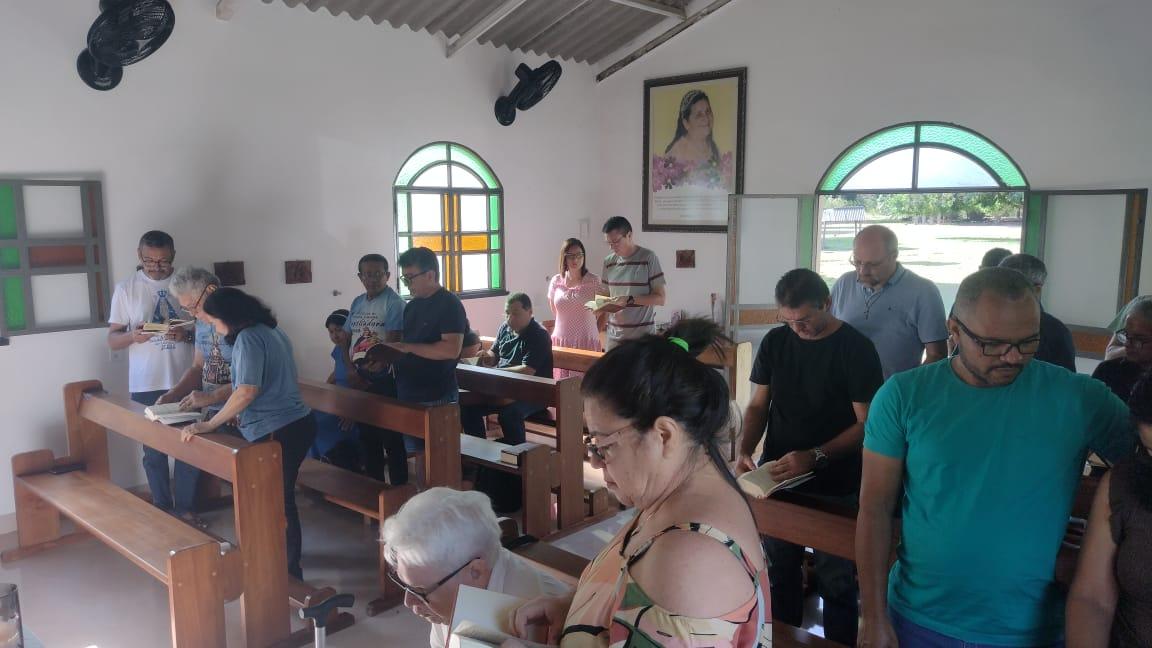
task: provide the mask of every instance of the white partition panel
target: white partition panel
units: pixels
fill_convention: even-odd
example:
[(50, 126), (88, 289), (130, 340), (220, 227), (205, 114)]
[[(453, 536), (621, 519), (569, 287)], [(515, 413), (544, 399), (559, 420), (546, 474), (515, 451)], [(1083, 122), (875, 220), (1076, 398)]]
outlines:
[(1049, 195), (1044, 243), (1044, 260), (1049, 272), (1042, 299), (1046, 310), (1067, 324), (1095, 327), (1106, 327), (1117, 312), (1126, 216), (1126, 196), (1121, 194), (1090, 195)]
[(774, 308), (774, 285), (784, 273), (801, 265), (797, 251), (799, 232), (801, 196), (783, 195), (737, 195), (731, 197), (729, 228), (729, 264), (727, 297), (728, 311), (728, 331), (736, 340), (757, 343), (773, 324), (739, 325), (740, 311)]

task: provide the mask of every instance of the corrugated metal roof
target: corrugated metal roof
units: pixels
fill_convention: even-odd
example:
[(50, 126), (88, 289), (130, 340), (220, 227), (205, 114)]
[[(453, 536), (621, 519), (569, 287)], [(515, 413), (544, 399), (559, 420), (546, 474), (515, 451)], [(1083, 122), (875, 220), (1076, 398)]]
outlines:
[[(607, 0), (526, 0), (523, 4), (483, 33), (477, 41), (501, 47), (580, 62), (594, 63), (664, 20), (664, 16)], [(344, 13), (357, 20), (367, 18), (377, 24), (387, 22), (394, 28), (406, 27), (454, 38), (464, 33), (502, 5), (505, 0), (279, 0), (290, 7), (303, 6), (314, 12), (322, 8), (335, 16)], [(669, 8), (683, 10), (690, 0), (655, 0)], [(262, 0), (269, 5), (277, 0)]]

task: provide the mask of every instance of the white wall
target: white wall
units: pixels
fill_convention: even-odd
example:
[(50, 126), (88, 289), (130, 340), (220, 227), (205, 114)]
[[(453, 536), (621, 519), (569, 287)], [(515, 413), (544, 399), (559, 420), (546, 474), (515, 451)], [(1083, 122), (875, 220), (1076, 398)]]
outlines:
[[(1034, 188), (1142, 188), (1152, 185), (1152, 80), (1152, 49), (1147, 46), (1147, 25), (1152, 24), (1152, 4), (1144, 0), (1035, 0), (950, 2), (946, 0), (777, 0), (737, 0), (600, 84), (602, 209), (605, 214), (624, 214), (638, 226), (641, 218), (643, 80), (747, 65), (748, 71), (745, 193), (811, 193), (832, 160), (855, 140), (879, 128), (912, 119), (957, 122), (981, 132), (1003, 147), (1018, 162)], [(669, 301), (661, 319), (673, 308), (708, 313), (710, 292), (725, 292), (725, 235), (637, 232), (639, 243), (655, 250), (668, 270)], [(697, 249), (697, 269), (674, 270), (675, 249)], [(1143, 267), (1141, 292), (1152, 292), (1152, 261)], [(1146, 248), (1152, 256), (1152, 234)]]
[[(598, 140), (591, 69), (568, 64), (554, 93), (507, 129), (497, 124), (491, 110), (495, 98), (512, 87), (516, 62), (541, 60), (474, 44), (449, 61), (436, 37), (273, 4), (242, 3), (229, 23), (214, 19), (214, 0), (174, 0), (178, 26), (168, 43), (150, 59), (126, 69), (122, 85), (107, 94), (89, 90), (75, 74), (75, 60), (98, 6), (96, 1), (40, 0), (0, 4), (0, 71), (3, 77), (0, 175), (89, 177), (103, 179), (113, 277), (122, 278), (133, 270), (137, 237), (145, 230), (159, 228), (174, 234), (178, 264), (244, 260), (248, 289), (272, 305), (295, 344), (303, 376), (327, 376), (330, 346), (321, 324), (330, 310), (347, 306), (360, 289), (354, 266), (360, 254), (377, 251), (395, 259), (390, 184), (408, 153), (431, 140), (454, 140), (475, 149), (491, 164), (505, 186), (509, 287), (526, 291), (546, 309), (545, 276), (555, 271), (558, 246), (596, 206)], [(110, 388), (124, 390), (127, 366), (122, 358), (110, 362), (101, 330), (14, 337), (9, 347), (0, 347), (0, 409), (6, 413), (0, 454), (0, 516), (13, 510), (7, 458), (14, 453), (45, 447), (63, 452), (61, 385), (74, 379), (99, 378)], [(473, 325), (493, 335), (504, 310), (501, 298), (466, 301)], [(313, 284), (284, 285), (283, 260), (312, 259)], [(116, 475), (122, 483), (141, 483), (137, 454), (119, 452)]]

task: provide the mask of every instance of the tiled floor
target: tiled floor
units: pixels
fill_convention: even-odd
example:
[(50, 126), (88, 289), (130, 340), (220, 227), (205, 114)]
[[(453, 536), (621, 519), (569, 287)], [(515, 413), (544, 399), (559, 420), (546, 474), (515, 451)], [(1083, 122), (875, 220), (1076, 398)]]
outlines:
[[(94, 539), (57, 548), (0, 567), (0, 581), (18, 584), (25, 625), (49, 648), (157, 648), (169, 645), (167, 589), (121, 556)], [(328, 638), (331, 647), (427, 647), (428, 624), (401, 608), (373, 617), (366, 617), (363, 606), (377, 593), (376, 526), (365, 526), (360, 517), (304, 492), (298, 498), (304, 529), (304, 571), (309, 582), (356, 594), (355, 625)], [(564, 548), (591, 558), (631, 516), (626, 513), (557, 541)], [(228, 646), (242, 647), (238, 601), (228, 605)], [(230, 509), (206, 514), (213, 531), (227, 538), (233, 534)], [(0, 536), (0, 548), (15, 546), (15, 534)]]

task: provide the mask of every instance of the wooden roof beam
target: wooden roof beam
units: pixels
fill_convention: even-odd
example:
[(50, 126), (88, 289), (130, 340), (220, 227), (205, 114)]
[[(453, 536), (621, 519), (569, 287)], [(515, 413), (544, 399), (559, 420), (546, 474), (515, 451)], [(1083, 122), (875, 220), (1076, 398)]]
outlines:
[(727, 4), (733, 0), (716, 0), (688, 18), (624, 57), (601, 72), (596, 77), (596, 82), (602, 81), (692, 26)]

